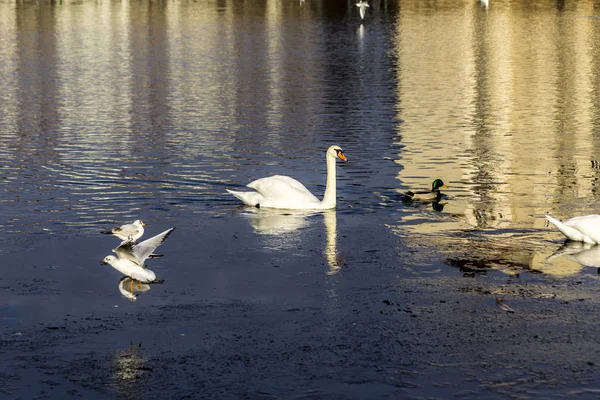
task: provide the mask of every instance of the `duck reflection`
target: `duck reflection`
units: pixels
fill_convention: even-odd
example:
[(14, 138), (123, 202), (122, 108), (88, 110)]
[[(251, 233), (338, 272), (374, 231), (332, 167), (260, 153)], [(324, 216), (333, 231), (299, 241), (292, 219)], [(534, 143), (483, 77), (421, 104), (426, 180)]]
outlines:
[(124, 275), (119, 281), (118, 288), (122, 295), (126, 298), (133, 302), (137, 300), (137, 295), (135, 295), (135, 292), (147, 292), (151, 288), (149, 284), (138, 281)]
[(448, 203), (446, 202), (435, 201), (431, 203), (433, 211), (440, 212), (442, 212), (444, 208), (444, 206)]

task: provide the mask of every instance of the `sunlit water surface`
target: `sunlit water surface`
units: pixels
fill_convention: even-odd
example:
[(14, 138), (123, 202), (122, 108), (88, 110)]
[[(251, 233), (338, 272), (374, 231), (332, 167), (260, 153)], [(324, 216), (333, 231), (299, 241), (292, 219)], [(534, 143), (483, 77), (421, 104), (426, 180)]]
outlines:
[[(14, 324), (100, 307), (127, 306), (117, 272), (98, 263), (119, 242), (98, 232), (139, 218), (147, 222), (147, 237), (173, 226), (177, 229), (161, 249), (166, 258), (149, 262), (166, 283), (140, 292), (146, 305), (237, 298), (271, 302), (306, 302), (303, 288), (289, 281), (298, 271), (282, 271), (287, 264), (302, 265), (321, 280), (343, 279), (344, 268), (359, 268), (365, 253), (381, 251), (398, 260), (396, 279), (425, 275), (515, 277), (526, 280), (579, 279), (589, 272), (589, 285), (596, 285), (595, 270), (585, 269), (575, 257), (547, 258), (563, 244), (561, 235), (545, 223), (545, 213), (561, 218), (597, 212), (599, 170), (593, 161), (600, 159), (600, 19), (591, 0), (566, 5), (543, 2), (493, 2), (488, 8), (474, 1), (448, 2), (374, 2), (362, 22), (354, 5), (307, 2), (164, 2), (0, 3), (0, 252), (3, 287), (1, 317)], [(274, 174), (293, 175), (321, 198), (325, 182), (325, 150), (332, 144), (341, 145), (350, 161), (338, 164), (338, 210), (322, 213), (273, 212), (243, 208), (225, 189), (241, 187), (256, 178)], [(449, 185), (440, 204), (404, 203), (400, 194), (409, 189), (428, 188), (436, 177)]]

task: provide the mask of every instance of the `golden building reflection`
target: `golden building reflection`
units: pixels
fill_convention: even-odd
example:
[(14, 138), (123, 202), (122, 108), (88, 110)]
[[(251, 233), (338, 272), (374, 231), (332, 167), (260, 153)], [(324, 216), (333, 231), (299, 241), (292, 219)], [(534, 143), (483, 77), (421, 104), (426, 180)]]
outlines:
[[(170, 197), (177, 206), (210, 187), (213, 206), (224, 191), (218, 184), (245, 181), (248, 169), (281, 162), (270, 154), (286, 154), (294, 176), (313, 173), (296, 154), (341, 139), (351, 147), (379, 147), (371, 152), (397, 151), (392, 168), (380, 168), (377, 160), (363, 160), (364, 169), (345, 176), (349, 180), (361, 180), (364, 186), (348, 187), (348, 196), (363, 199), (359, 191), (370, 193), (390, 187), (382, 176), (384, 171), (399, 191), (427, 186), (437, 177), (450, 184), (443, 210), (411, 209), (390, 216), (389, 229), (416, 244), (427, 234), (441, 245), (453, 243), (447, 234), (476, 228), (509, 235), (505, 230), (545, 229), (543, 215), (550, 212), (561, 218), (585, 213), (594, 208), (600, 173), (589, 161), (600, 160), (600, 76), (600, 37), (594, 1), (531, 5), (520, 2), (497, 2), (485, 7), (475, 1), (407, 1), (374, 5), (363, 25), (357, 22), (355, 5), (292, 2), (223, 0), (215, 3), (165, 2), (0, 3), (1, 100), (0, 105), (0, 157), (9, 161), (6, 183), (19, 179), (21, 166), (36, 166), (30, 182), (34, 194), (40, 185), (57, 191), (65, 209), (74, 210), (79, 218), (97, 221), (108, 215), (128, 215), (140, 210), (139, 198)], [(333, 38), (332, 21), (348, 21), (346, 36)], [(336, 271), (334, 252), (326, 251), (332, 271)], [(325, 225), (336, 225), (336, 216), (324, 215)], [(71, 205), (74, 192), (84, 199)]]
[[(492, 5), (488, 10), (469, 2), (456, 3), (440, 2), (433, 13), (431, 8), (411, 3), (408, 12), (401, 13), (396, 24), (397, 90), (402, 101), (397, 110), (397, 117), (404, 121), (398, 133), (398, 144), (403, 145), (397, 161), (403, 168), (396, 178), (401, 182), (400, 191), (441, 178), (451, 185), (444, 218), (424, 217), (422, 213), (405, 214), (401, 223), (389, 225), (391, 229), (411, 240), (410, 232), (434, 236), (436, 241), (448, 243), (441, 234), (472, 229), (545, 229), (543, 215), (559, 205), (572, 213), (580, 212), (582, 198), (594, 196), (599, 172), (593, 169), (590, 160), (597, 158), (600, 151), (596, 132), (598, 104), (592, 93), (596, 91), (598, 79), (594, 72), (598, 61), (598, 30), (592, 18), (583, 18), (595, 14), (593, 2), (577, 2), (577, 17), (565, 16), (552, 7), (522, 8), (516, 3)], [(538, 265), (530, 254), (527, 264)]]

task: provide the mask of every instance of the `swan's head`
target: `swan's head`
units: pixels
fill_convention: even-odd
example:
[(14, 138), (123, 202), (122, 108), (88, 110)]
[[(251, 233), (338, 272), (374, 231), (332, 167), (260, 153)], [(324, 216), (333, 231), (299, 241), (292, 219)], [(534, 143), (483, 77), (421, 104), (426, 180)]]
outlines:
[(437, 179), (433, 181), (432, 186), (432, 191), (438, 190), (438, 189), (447, 187), (441, 179)]
[(331, 146), (330, 146), (327, 152), (327, 157), (335, 158), (339, 158), (343, 160), (343, 161), (347, 161), (347, 157), (344, 154), (343, 150), (339, 146), (335, 145)]
[(116, 259), (116, 257), (111, 255), (108, 255), (102, 260), (101, 261), (102, 264), (112, 264)]
[(139, 220), (135, 220), (133, 223), (134, 225), (141, 226), (141, 227), (146, 226), (145, 222), (144, 224), (143, 221)]

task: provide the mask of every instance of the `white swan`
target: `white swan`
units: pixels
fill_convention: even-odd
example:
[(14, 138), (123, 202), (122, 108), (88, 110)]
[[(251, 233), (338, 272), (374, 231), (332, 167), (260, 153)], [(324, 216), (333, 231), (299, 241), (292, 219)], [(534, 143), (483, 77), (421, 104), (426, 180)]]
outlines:
[(256, 180), (247, 185), (249, 187), (255, 190), (254, 192), (245, 192), (235, 191), (227, 189), (228, 192), (238, 198), (246, 205), (264, 208), (314, 210), (331, 209), (336, 207), (336, 158), (348, 161), (342, 150), (337, 144), (329, 147), (326, 153), (327, 171), (327, 179), (325, 192), (322, 202), (316, 197), (300, 182), (290, 177), (286, 176), (277, 175)]
[(361, 19), (364, 19), (367, 6), (368, 7), (370, 7), (367, 1), (362, 0), (355, 4), (359, 9)]
[(553, 218), (553, 217), (546, 215), (546, 218), (560, 230), (568, 239), (593, 244), (600, 244), (600, 215), (591, 215), (575, 217), (566, 220), (562, 222)]

